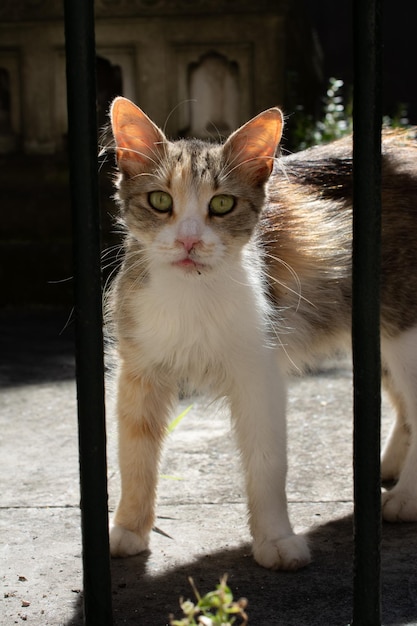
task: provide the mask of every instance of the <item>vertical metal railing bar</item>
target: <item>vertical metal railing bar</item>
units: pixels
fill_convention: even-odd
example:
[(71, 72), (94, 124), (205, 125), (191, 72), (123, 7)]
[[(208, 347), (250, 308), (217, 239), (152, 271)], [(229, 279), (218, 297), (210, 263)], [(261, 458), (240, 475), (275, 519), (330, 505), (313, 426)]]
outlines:
[(84, 621), (87, 625), (107, 626), (112, 624), (111, 589), (108, 525), (108, 507), (107, 496), (104, 374), (102, 319), (102, 294), (100, 260), (100, 226), (97, 159), (97, 142), (94, 7), (94, 0), (64, 0), (67, 71), (67, 94), (69, 134), (70, 180), (73, 220), (76, 344), (76, 364), (79, 440), (81, 508), (84, 584)]
[(381, 402), (380, 379), (381, 367), (379, 326), (380, 316), (379, 293), (380, 282), (381, 184), (381, 0), (354, 0), (353, 8), (354, 42), (354, 61), (353, 158), (354, 189), (353, 194), (354, 215), (353, 220), (353, 305), (352, 328), (354, 391), (354, 522), (355, 541), (354, 562), (353, 626), (377, 625), (381, 623), (380, 596), (380, 550), (381, 528), (380, 479), (380, 410)]

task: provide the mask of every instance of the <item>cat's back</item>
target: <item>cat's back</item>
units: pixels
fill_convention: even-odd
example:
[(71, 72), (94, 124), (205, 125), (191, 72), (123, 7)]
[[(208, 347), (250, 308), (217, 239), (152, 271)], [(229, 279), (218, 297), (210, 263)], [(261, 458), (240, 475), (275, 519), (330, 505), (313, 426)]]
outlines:
[[(352, 217), (353, 177), (352, 170), (352, 138), (348, 137), (326, 145), (319, 146), (278, 159), (269, 183), (268, 196), (260, 231), (270, 278), (270, 291), (274, 300), (284, 313), (288, 327), (313, 329), (318, 339), (323, 333), (346, 334), (350, 328), (351, 289)], [(417, 273), (416, 266), (417, 234), (417, 142), (415, 129), (384, 131), (382, 145), (382, 250), (381, 279), (382, 331), (391, 334), (417, 324)]]
[[(280, 164), (275, 170), (274, 175), (275, 181), (282, 176), (283, 170), (289, 182), (307, 187), (324, 197), (339, 199), (352, 198), (352, 136), (348, 136), (341, 139), (282, 157)], [(411, 196), (417, 185), (417, 128), (405, 128), (403, 129), (384, 129), (382, 133), (381, 151), (382, 155), (382, 191), (389, 191), (393, 187), (402, 188), (406, 196)]]
[[(301, 236), (304, 227), (307, 239), (309, 229), (311, 237), (316, 237), (321, 230), (331, 243), (331, 233), (338, 223), (341, 227), (335, 230), (344, 237), (351, 238), (351, 218), (353, 195), (353, 175), (352, 136), (331, 143), (315, 147), (283, 157), (277, 164), (271, 178), (269, 190), (269, 209), (266, 213), (267, 219), (274, 220), (277, 215), (282, 218), (284, 225), (298, 224)], [(384, 130), (382, 135), (381, 186), (383, 251), (385, 256), (391, 256), (389, 246), (397, 244), (406, 247), (414, 253), (417, 243), (417, 128)]]

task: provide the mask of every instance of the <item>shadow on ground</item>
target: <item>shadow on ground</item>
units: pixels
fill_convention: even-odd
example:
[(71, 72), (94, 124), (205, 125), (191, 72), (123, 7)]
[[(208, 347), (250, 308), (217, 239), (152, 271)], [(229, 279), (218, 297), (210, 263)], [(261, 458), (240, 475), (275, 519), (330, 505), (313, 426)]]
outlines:
[[(197, 587), (202, 594), (213, 589), (222, 575), (226, 573), (235, 598), (245, 597), (249, 600), (248, 611), (250, 623), (259, 626), (340, 626), (350, 624), (352, 609), (352, 517), (348, 516), (317, 527), (308, 534), (315, 561), (307, 568), (297, 572), (270, 572), (256, 565), (252, 559), (248, 545), (228, 551), (213, 552), (154, 578), (147, 573), (147, 563), (152, 557), (151, 553), (128, 559), (111, 561), (114, 624), (161, 626), (168, 624), (168, 615), (173, 612), (177, 620), (181, 615), (178, 602), (180, 597), (192, 599), (193, 595), (188, 580), (191, 575)], [(417, 537), (415, 525), (383, 525), (382, 569), (383, 625), (417, 624), (417, 572), (410, 573), (409, 564), (417, 561)], [(65, 626), (78, 626), (82, 624), (82, 599), (80, 598), (73, 617)]]
[(7, 310), (0, 312), (0, 387), (4, 387), (35, 384), (52, 381), (56, 382), (74, 379), (75, 373), (74, 342), (74, 320), (70, 310), (49, 311), (41, 310), (36, 312), (19, 310), (11, 312)]

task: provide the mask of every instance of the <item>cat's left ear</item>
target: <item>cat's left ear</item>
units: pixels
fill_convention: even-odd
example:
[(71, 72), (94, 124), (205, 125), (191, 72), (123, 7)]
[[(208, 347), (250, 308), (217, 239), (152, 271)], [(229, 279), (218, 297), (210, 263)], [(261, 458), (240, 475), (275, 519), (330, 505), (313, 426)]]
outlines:
[(275, 107), (261, 113), (238, 129), (229, 137), (224, 146), (224, 151), (229, 165), (232, 169), (238, 168), (255, 183), (263, 184), (268, 179), (272, 171), (275, 155), (282, 135), (283, 117), (281, 110)]
[(167, 140), (163, 133), (142, 110), (125, 97), (117, 97), (112, 104), (110, 114), (113, 134), (116, 144), (116, 152), (119, 169), (130, 177), (142, 171), (152, 169), (165, 147)]

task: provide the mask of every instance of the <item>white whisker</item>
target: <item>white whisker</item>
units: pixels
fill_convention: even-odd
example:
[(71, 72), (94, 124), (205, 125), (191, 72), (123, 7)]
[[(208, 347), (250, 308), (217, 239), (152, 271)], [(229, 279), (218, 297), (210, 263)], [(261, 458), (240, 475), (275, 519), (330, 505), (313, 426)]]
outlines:
[(171, 110), (166, 119), (164, 124), (163, 129), (164, 134), (166, 134), (166, 127), (171, 117), (175, 112), (178, 109), (186, 104), (192, 103), (193, 102), (197, 102), (197, 100), (195, 99), (185, 99), (180, 102)]
[(296, 309), (298, 311), (300, 304), (301, 300), (305, 302), (315, 308), (317, 308), (315, 304), (303, 296), (301, 292), (302, 287), (301, 282), (297, 274), (293, 268), (289, 264), (279, 257), (274, 256), (270, 253), (266, 253), (266, 256), (274, 260), (282, 265), (291, 275), (294, 279), (296, 283), (298, 290), (292, 289), (288, 284), (281, 281), (275, 276), (268, 273), (265, 274), (269, 279), (295, 295), (298, 299), (298, 303)]

